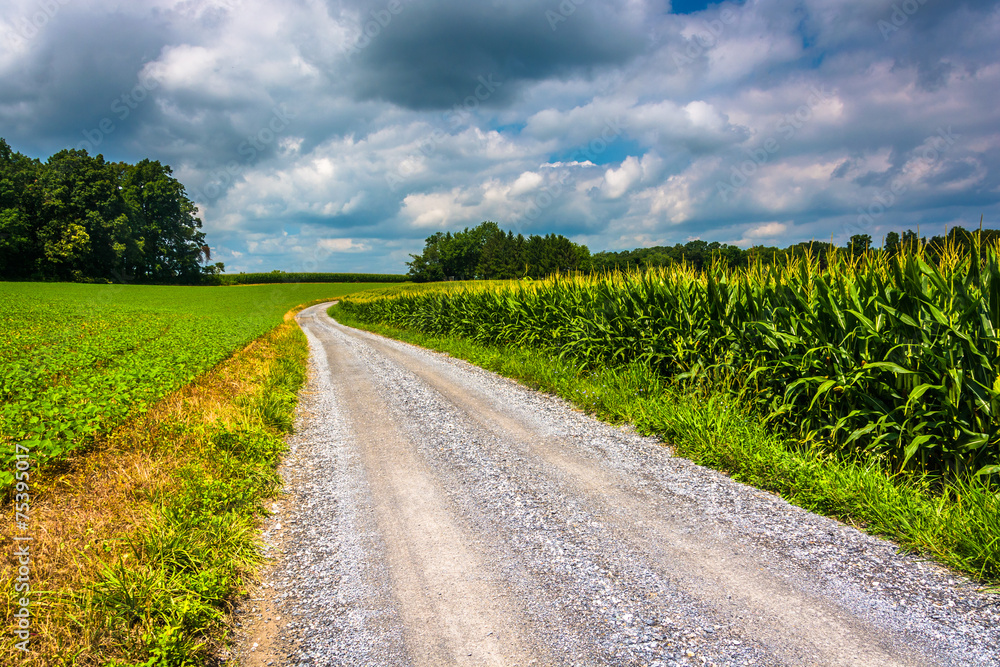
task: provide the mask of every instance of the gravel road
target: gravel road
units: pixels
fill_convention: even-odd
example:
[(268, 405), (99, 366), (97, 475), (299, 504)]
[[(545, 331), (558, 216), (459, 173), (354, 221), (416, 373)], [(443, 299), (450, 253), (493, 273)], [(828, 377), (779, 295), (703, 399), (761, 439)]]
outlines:
[(986, 594), (948, 570), (901, 553), (893, 544), (811, 513), (675, 456), (657, 441), (594, 420), (560, 401), (450, 357), (338, 325), (325, 314), (326, 304), (306, 309), (297, 316), (311, 343), (311, 372), (283, 471), (287, 492), (264, 534), (275, 562), (258, 594), (239, 617), (244, 636), (240, 659), (244, 665), (830, 665), (857, 666), (1000, 665), (1000, 596)]

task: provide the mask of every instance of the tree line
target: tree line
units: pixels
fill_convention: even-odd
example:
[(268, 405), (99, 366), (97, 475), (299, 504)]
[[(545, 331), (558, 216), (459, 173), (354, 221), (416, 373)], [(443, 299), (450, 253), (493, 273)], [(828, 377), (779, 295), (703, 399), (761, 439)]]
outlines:
[[(525, 236), (502, 231), (495, 222), (487, 221), (474, 228), (454, 233), (439, 232), (427, 238), (422, 255), (411, 255), (409, 277), (418, 282), (446, 280), (541, 278), (554, 273), (580, 272), (587, 273), (664, 267), (684, 263), (699, 270), (715, 262), (735, 267), (757, 264), (770, 265), (809, 253), (824, 265), (828, 254), (833, 250), (860, 258), (875, 250), (870, 234), (855, 234), (843, 246), (817, 241), (802, 242), (783, 247), (759, 245), (748, 248), (697, 239), (683, 244), (591, 253), (586, 246), (575, 244), (559, 234)], [(886, 233), (880, 250), (889, 254), (920, 251), (935, 262), (949, 247), (965, 252), (1000, 241), (1000, 231), (988, 229), (971, 231), (956, 225), (945, 235), (935, 235), (929, 239), (911, 230)]]
[(558, 272), (590, 271), (590, 250), (584, 245), (575, 244), (563, 236), (554, 234), (525, 236), (501, 230), (495, 222), (485, 221), (476, 227), (458, 232), (439, 232), (427, 238), (421, 255), (410, 255), (413, 261), (407, 262), (410, 278), (417, 282), (449, 280), (540, 278)]
[[(835, 250), (858, 258), (876, 250), (869, 234), (858, 234), (851, 237), (844, 246), (837, 246), (833, 243), (814, 241), (796, 243), (783, 248), (774, 246), (754, 246), (746, 249), (717, 242), (707, 242), (699, 239), (672, 246), (659, 246), (616, 252), (598, 252), (591, 257), (591, 271), (602, 271), (638, 269), (668, 266), (683, 263), (701, 269), (716, 261), (732, 267), (746, 266), (758, 263), (768, 265), (783, 262), (790, 258), (809, 254), (825, 265), (827, 254)], [(919, 250), (936, 262), (949, 247), (965, 252), (973, 250), (978, 243), (983, 249), (992, 242), (1000, 241), (1000, 231), (988, 229), (969, 231), (959, 225), (950, 229), (946, 235), (935, 235), (929, 239), (911, 230), (902, 233), (890, 232), (884, 237), (881, 250), (891, 255)]]
[(84, 150), (62, 150), (43, 162), (13, 151), (6, 141), (0, 138), (0, 280), (63, 280), (109, 282), (200, 282), (223, 271), (222, 263), (208, 264), (211, 258), (195, 205), (189, 200), (182, 184), (172, 177), (171, 167), (147, 159), (134, 164), (105, 161), (102, 155), (91, 156)]

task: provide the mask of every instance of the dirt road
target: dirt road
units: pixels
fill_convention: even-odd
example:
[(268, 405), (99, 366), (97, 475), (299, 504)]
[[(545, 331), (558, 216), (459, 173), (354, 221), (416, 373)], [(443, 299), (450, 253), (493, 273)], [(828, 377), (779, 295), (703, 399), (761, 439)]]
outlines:
[(288, 494), (266, 534), (277, 562), (245, 620), (250, 634), (244, 659), (251, 665), (784, 665), (903, 666), (1000, 664), (1000, 597), (984, 594), (944, 569), (898, 553), (894, 546), (675, 457), (659, 443), (593, 420), (559, 401), (451, 358), (337, 325), (318, 305), (298, 315), (312, 347), (311, 376), (284, 471)]

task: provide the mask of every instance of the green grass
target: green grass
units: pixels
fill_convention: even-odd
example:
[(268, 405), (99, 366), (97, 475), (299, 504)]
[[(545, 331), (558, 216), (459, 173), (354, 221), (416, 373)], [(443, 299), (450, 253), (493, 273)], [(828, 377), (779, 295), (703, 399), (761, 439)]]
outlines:
[(267, 512), (262, 503), (280, 490), (280, 480), (275, 470), (286, 447), (282, 435), (290, 431), (297, 392), (305, 380), (304, 364), (308, 349), (298, 329), (272, 339), (269, 354), (271, 362), (252, 390), (235, 401), (237, 412), (236, 424), (207, 423), (186, 432), (202, 444), (175, 473), (180, 485), (154, 498), (149, 521), (130, 536), (128, 557), (103, 566), (99, 577), (82, 592), (86, 604), (103, 620), (103, 632), (128, 656), (110, 664), (182, 666), (206, 664), (225, 628), (226, 610), (243, 588), (245, 578), (260, 562), (256, 519)]
[(282, 322), (285, 313), (299, 304), (337, 297), (378, 284), (281, 284), (233, 288), (211, 287), (93, 285), (58, 283), (0, 283), (0, 494), (7, 490), (12, 482), (15, 443), (30, 450), (34, 467), (43, 467), (92, 441), (94, 436), (142, 412), (166, 394), (177, 389)]
[(943, 487), (920, 475), (888, 475), (879, 460), (861, 461), (802, 444), (771, 429), (759, 417), (759, 408), (732, 391), (733, 387), (706, 382), (671, 382), (642, 362), (588, 369), (567, 359), (518, 346), (486, 345), (455, 336), (437, 335), (363, 321), (338, 304), (329, 313), (342, 323), (451, 354), (544, 391), (555, 393), (607, 422), (634, 424), (639, 432), (660, 437), (679, 455), (730, 474), (734, 479), (778, 494), (800, 507), (847, 521), (871, 533), (886, 536), (909, 548), (990, 584), (1000, 583), (1000, 496), (982, 481), (957, 481)]

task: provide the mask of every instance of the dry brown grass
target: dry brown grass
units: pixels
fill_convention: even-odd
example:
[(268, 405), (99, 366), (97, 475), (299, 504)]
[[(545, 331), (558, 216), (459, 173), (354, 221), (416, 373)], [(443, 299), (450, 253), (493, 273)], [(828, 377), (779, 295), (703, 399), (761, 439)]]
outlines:
[(5, 521), (0, 526), (0, 603), (5, 631), (0, 647), (0, 664), (46, 667), (53, 665), (99, 665), (121, 655), (102, 628), (106, 624), (88, 603), (87, 586), (97, 580), (104, 565), (135, 557), (129, 540), (150, 518), (155, 499), (178, 485), (178, 470), (190, 461), (189, 453), (204, 445), (205, 430), (197, 426), (220, 422), (230, 426), (242, 418), (235, 400), (251, 391), (266, 369), (271, 342), (295, 326), (286, 324), (238, 352), (192, 384), (164, 398), (149, 411), (114, 430), (83, 452), (71, 456), (57, 466), (32, 474), (30, 528), (32, 610), (36, 614), (32, 621), (31, 653), (26, 656), (14, 648), (16, 598), (14, 583), (18, 564), (14, 554), (14, 511), (9, 499), (1, 506)]

